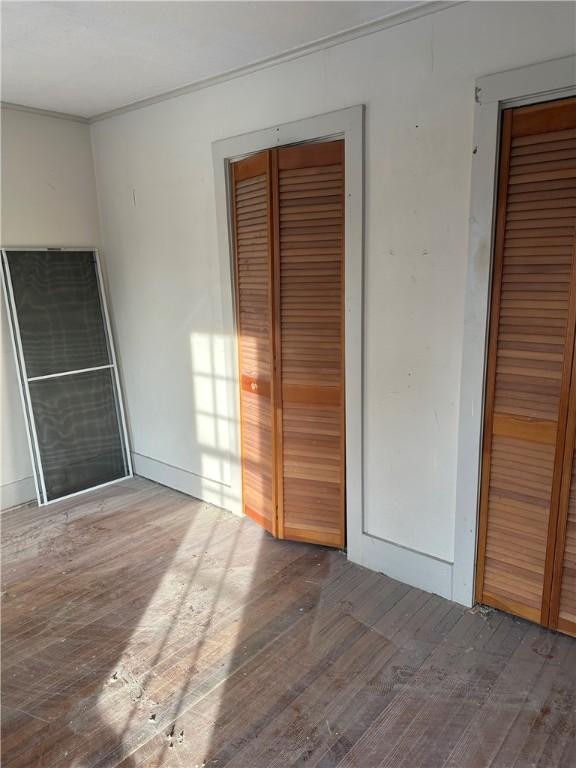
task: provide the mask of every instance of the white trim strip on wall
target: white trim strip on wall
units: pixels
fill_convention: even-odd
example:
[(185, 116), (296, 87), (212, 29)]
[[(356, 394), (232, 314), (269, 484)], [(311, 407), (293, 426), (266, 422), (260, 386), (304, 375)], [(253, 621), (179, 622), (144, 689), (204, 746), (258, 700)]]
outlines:
[(0, 101), (0, 107), (3, 109), (7, 109), (34, 114), (41, 117), (53, 118), (57, 119), (71, 121), (87, 125), (91, 122), (89, 118), (63, 112), (55, 111), (4, 101)]
[(389, 577), (418, 588), (441, 596), (450, 599), (452, 595), (452, 585), (453, 563), (379, 537), (364, 534), (363, 542), (362, 565), (376, 571), (385, 573)]
[(37, 496), (34, 476), (30, 476), (25, 478), (0, 485), (0, 511), (4, 511), (30, 502), (36, 502)]
[(56, 112), (8, 102), (0, 102), (1, 107), (37, 113), (48, 117), (56, 117), (88, 124), (126, 113), (213, 86), (324, 50), (376, 33), (461, 4), (467, 0), (425, 0), (412, 7), (393, 12), (381, 18), (361, 24), (257, 61), (181, 87), (107, 111), (88, 117)]
[(461, 4), (467, 0), (426, 0), (415, 6), (395, 12), (380, 19), (365, 23), (341, 32), (326, 36), (318, 40), (223, 73), (173, 90), (168, 92), (99, 114), (88, 119), (90, 123), (139, 109), (216, 85), (312, 54), (363, 37), (370, 35)]
[(135, 473), (139, 476), (143, 477), (219, 507), (223, 508), (236, 514), (241, 514), (235, 509), (231, 509), (229, 502), (231, 491), (230, 485), (202, 476), (191, 471), (144, 455), (133, 451), (132, 458)]

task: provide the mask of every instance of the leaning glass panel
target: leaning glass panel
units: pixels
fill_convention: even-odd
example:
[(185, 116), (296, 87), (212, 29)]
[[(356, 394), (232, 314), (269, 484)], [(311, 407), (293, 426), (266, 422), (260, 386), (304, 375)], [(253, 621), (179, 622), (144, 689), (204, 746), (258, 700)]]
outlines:
[(111, 363), (98, 284), (95, 253), (86, 251), (6, 251), (27, 374), (28, 378), (106, 365)]
[(122, 437), (121, 426), (116, 403), (115, 388), (112, 370), (105, 369), (30, 382), (30, 392), (48, 501), (124, 477), (128, 472)]

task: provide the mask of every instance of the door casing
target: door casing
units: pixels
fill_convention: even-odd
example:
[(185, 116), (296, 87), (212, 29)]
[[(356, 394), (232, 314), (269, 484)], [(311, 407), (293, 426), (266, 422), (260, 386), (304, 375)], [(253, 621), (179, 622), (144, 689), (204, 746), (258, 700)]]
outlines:
[(452, 599), (467, 606), (474, 605), (474, 592), (479, 512), (484, 411), (488, 331), (494, 241), (496, 186), (499, 163), (500, 126), (502, 110), (509, 107), (529, 105), (576, 95), (576, 55), (490, 75), (476, 81), (474, 131), (472, 150), (472, 168), (469, 240), (459, 414), (454, 561), (452, 580)]
[(356, 562), (367, 565), (362, 555), (365, 550), (363, 516), (363, 393), (364, 385), (363, 318), (364, 144), (364, 105), (359, 105), (329, 113), (214, 142), (212, 146), (215, 182), (219, 253), (220, 282), (223, 312), (223, 335), (226, 340), (226, 379), (230, 382), (228, 410), (233, 416), (230, 422), (230, 471), (232, 498), (231, 509), (240, 515), (242, 490), (240, 457), (239, 410), (239, 384), (238, 380), (233, 255), (230, 223), (230, 162), (265, 149), (303, 143), (341, 139), (345, 141), (345, 238), (344, 242), (345, 324), (345, 340), (346, 486), (346, 533), (348, 558)]

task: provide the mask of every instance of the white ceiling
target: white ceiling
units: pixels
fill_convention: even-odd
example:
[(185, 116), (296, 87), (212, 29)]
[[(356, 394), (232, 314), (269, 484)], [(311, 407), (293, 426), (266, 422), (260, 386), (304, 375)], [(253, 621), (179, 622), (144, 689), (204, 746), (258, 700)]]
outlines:
[(423, 4), (419, 2), (268, 2), (172, 2), (110, 1), (94, 2), (21, 2), (1, 2), (2, 40), (2, 101), (89, 117), (213, 77), (251, 64), (357, 26)]

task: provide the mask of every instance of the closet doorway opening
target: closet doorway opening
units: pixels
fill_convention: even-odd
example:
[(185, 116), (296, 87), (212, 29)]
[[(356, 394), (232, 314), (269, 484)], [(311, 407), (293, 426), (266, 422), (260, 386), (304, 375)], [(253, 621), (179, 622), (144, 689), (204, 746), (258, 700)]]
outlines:
[(364, 106), (359, 105), (219, 140), (212, 144), (217, 214), (226, 378), (230, 417), (230, 510), (253, 518), (274, 536), (345, 549), (349, 560), (374, 568), (374, 538), (365, 532), (363, 508), (363, 409), (364, 405), (363, 262), (364, 198)]
[(575, 342), (576, 318), (576, 97), (503, 110), (502, 117), (494, 259), (486, 384), (476, 591), (476, 600), (561, 631), (576, 635), (576, 367)]

